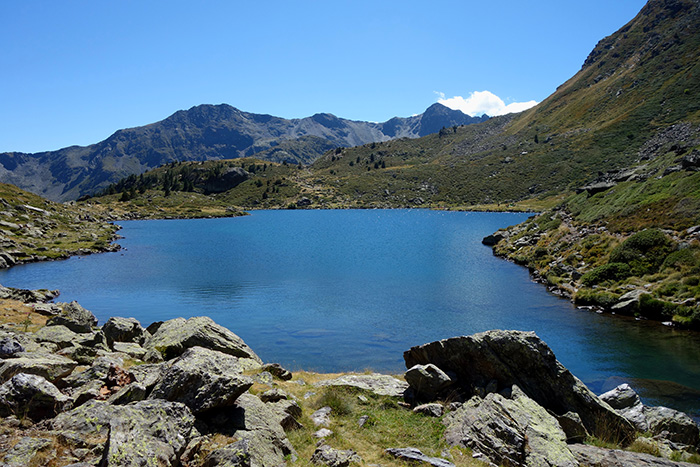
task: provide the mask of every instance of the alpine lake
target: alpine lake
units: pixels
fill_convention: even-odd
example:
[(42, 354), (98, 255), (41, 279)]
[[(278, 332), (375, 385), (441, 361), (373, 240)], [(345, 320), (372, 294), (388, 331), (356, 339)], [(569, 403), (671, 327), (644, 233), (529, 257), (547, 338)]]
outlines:
[(0, 272), (0, 283), (11, 287), (60, 289), (59, 301), (77, 301), (104, 322), (111, 316), (135, 317), (145, 326), (155, 321), (205, 315), (239, 335), (265, 362), (278, 362), (289, 369), (332, 372), (369, 370), (396, 374), (404, 372), (403, 352), (411, 347), (436, 340), (494, 329), (533, 330), (552, 348), (560, 362), (598, 394), (627, 381), (648, 404), (670, 406), (700, 418), (700, 334), (635, 319), (577, 309), (571, 302), (548, 293), (545, 287), (532, 281), (526, 269), (493, 256), (490, 248), (480, 244), (483, 237), (503, 227), (525, 221), (527, 213), (475, 213), (416, 210), (291, 210), (287, 211), (254, 211), (249, 216), (225, 219), (121, 221), (122, 251), (14, 267)]

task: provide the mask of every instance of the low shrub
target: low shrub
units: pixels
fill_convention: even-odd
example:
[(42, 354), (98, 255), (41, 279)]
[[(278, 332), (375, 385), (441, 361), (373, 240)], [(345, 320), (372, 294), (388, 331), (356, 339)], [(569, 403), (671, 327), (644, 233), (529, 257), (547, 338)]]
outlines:
[(668, 256), (673, 252), (675, 245), (664, 233), (657, 229), (649, 229), (637, 233), (631, 236), (613, 250), (610, 255), (609, 263), (624, 263), (630, 266), (632, 275), (641, 276), (657, 272)]
[(607, 308), (618, 302), (620, 296), (606, 291), (596, 291), (592, 289), (582, 288), (576, 292), (574, 299), (574, 303), (578, 305), (588, 305), (599, 306)]
[(685, 267), (690, 268), (694, 267), (698, 262), (695, 257), (691, 249), (685, 248), (673, 252), (668, 255), (662, 264), (662, 268), (673, 268), (677, 270), (680, 270)]
[(631, 275), (631, 269), (628, 264), (617, 262), (613, 262), (600, 266), (599, 266), (581, 276), (581, 283), (584, 285), (595, 285), (609, 280), (614, 281), (618, 281), (626, 278)]

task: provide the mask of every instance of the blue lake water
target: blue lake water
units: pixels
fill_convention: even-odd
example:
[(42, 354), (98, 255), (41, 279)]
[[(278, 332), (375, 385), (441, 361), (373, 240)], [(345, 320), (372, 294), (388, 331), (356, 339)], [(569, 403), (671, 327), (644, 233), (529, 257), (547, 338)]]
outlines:
[(135, 317), (145, 325), (170, 318), (206, 315), (237, 333), (267, 362), (278, 362), (289, 368), (325, 371), (374, 370), (399, 373), (404, 370), (402, 353), (410, 347), (435, 340), (493, 329), (533, 330), (551, 346), (560, 361), (598, 393), (628, 381), (651, 403), (669, 405), (700, 416), (700, 339), (697, 333), (683, 332), (652, 323), (578, 310), (568, 301), (555, 297), (531, 280), (526, 269), (494, 257), (480, 239), (500, 228), (526, 220), (526, 214), (445, 212), (421, 210), (312, 210), (308, 211), (255, 211), (250, 216), (228, 219), (146, 221), (122, 221), (122, 252), (71, 258), (64, 261), (24, 265), (0, 272), (0, 284), (16, 287), (60, 289), (62, 301), (77, 300), (103, 322), (110, 316)]

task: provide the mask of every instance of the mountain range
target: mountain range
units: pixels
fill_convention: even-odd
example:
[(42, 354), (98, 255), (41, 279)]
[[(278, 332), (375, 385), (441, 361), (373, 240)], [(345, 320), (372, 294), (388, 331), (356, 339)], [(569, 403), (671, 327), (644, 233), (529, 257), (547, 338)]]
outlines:
[(255, 155), (263, 160), (308, 164), (330, 149), (384, 141), (396, 138), (417, 138), (438, 131), (443, 127), (476, 123), (486, 120), (489, 116), (473, 117), (439, 104), (432, 105), (422, 114), (405, 118), (393, 118), (383, 123), (344, 120), (326, 112), (300, 119), (289, 119), (245, 112), (226, 104), (216, 105), (200, 105), (187, 110), (179, 111), (162, 121), (144, 126), (117, 131), (104, 141), (85, 147), (74, 146), (58, 150), (31, 154), (13, 152), (0, 154), (0, 181), (12, 184), (55, 201), (66, 201), (95, 192), (131, 174), (138, 174), (172, 161), (196, 161), (229, 159)]

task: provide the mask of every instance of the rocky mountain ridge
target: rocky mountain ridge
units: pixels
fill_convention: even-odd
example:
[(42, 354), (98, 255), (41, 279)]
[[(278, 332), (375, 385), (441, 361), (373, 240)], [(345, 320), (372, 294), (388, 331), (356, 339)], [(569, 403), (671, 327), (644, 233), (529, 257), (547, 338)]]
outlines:
[(162, 121), (145, 126), (120, 130), (101, 142), (85, 147), (74, 146), (58, 150), (33, 154), (7, 153), (0, 154), (0, 181), (12, 184), (55, 201), (67, 201), (96, 191), (131, 174), (138, 174), (172, 161), (196, 161), (238, 158), (260, 153), (260, 158), (272, 161), (308, 164), (329, 149), (341, 146), (352, 146), (404, 137), (417, 138), (450, 126), (481, 122), (489, 117), (473, 117), (437, 104), (432, 105), (423, 114), (406, 118), (397, 117), (383, 123), (355, 121), (340, 118), (324, 112), (302, 119), (288, 119), (267, 115), (244, 112), (229, 105), (216, 105), (202, 105), (179, 111)]

